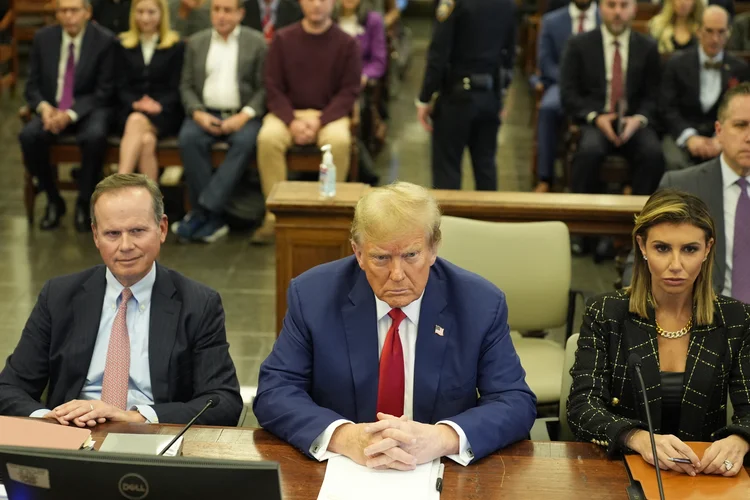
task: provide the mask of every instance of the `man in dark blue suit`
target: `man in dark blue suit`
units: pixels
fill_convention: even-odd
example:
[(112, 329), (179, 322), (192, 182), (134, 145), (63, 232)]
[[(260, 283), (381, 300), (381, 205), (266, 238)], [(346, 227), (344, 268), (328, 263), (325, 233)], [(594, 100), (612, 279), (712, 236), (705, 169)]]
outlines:
[(596, 4), (589, 0), (572, 0), (567, 7), (561, 7), (542, 16), (538, 47), (538, 63), (540, 74), (540, 80), (545, 90), (540, 105), (537, 128), (537, 149), (538, 153), (537, 172), (538, 182), (535, 192), (548, 192), (554, 180), (554, 166), (561, 124), (564, 115), (561, 102), (558, 83), (563, 52), (568, 39), (573, 35), (593, 30), (600, 25), (600, 18)]
[(29, 74), (25, 91), (27, 106), (36, 113), (20, 132), (20, 141), (26, 168), (38, 180), (40, 189), (46, 192), (48, 200), (45, 216), (41, 222), (41, 230), (55, 229), (66, 210), (64, 202), (58, 191), (49, 158), (49, 146), (62, 133), (75, 135), (76, 142), (81, 150), (81, 168), (78, 178), (79, 195), (74, 218), (76, 229), (80, 232), (90, 231), (88, 203), (100, 174), (106, 152), (111, 100), (114, 88), (113, 71), (113, 50), (116, 42), (112, 33), (94, 23), (88, 23), (92, 8), (87, 0), (58, 0), (56, 16), (60, 24), (43, 28), (36, 33), (29, 60)]
[(105, 264), (75, 274), (51, 279), (44, 286), (16, 347), (0, 374), (0, 415), (28, 416), (55, 420), (64, 425), (91, 426), (109, 421), (164, 423), (187, 423), (211, 398), (217, 404), (197, 421), (206, 425), (236, 425), (242, 408), (235, 368), (228, 352), (221, 299), (215, 291), (154, 262), (168, 231), (162, 196), (156, 184), (141, 174), (115, 174), (100, 182), (92, 198), (92, 222), (95, 243)]
[(269, 357), (262, 363), (254, 409), (260, 425), (320, 461), (340, 453), (367, 467), (406, 470), (445, 455), (464, 466), (527, 436), (535, 418), (535, 398), (525, 381), (525, 375), (510, 339), (505, 295), (489, 282), (436, 257), (440, 238), (440, 210), (426, 189), (406, 182), (372, 190), (358, 202), (352, 227), (352, 247), (356, 255), (317, 267), (292, 280), (288, 293), (288, 310), (282, 331)]

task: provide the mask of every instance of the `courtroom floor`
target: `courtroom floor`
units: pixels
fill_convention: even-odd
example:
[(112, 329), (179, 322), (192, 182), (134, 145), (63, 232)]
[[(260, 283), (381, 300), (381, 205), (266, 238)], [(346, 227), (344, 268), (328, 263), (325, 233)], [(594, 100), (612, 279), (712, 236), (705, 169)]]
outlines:
[[(45, 281), (55, 276), (75, 272), (101, 262), (90, 235), (76, 234), (70, 212), (75, 195), (66, 194), (69, 210), (62, 227), (55, 232), (43, 232), (27, 225), (22, 200), (23, 169), (17, 139), (20, 128), (15, 112), (22, 103), (22, 88), (14, 98), (0, 95), (0, 177), (5, 180), (0, 184), (0, 325), (0, 359), (4, 360), (12, 351), (20, 336), (26, 320)], [(271, 349), (274, 341), (275, 256), (273, 247), (258, 248), (248, 244), (248, 233), (234, 233), (212, 245), (180, 245), (170, 236), (162, 249), (160, 262), (219, 291), (225, 307), (227, 335), (241, 385), (247, 387), (256, 386), (259, 366)], [(408, 19), (414, 34), (414, 61), (391, 104), (391, 117), (387, 149), (376, 160), (382, 183), (397, 179), (429, 185), (429, 137), (417, 123), (413, 103), (419, 90), (430, 27), (429, 20)], [(532, 97), (526, 80), (519, 74), (511, 87), (509, 115), (500, 132), (498, 157), (500, 190), (529, 191), (531, 182), (530, 169), (533, 132), (531, 127)], [(616, 275), (612, 262), (597, 265), (589, 258), (575, 258), (573, 264), (573, 287), (591, 292), (611, 291)], [(471, 189), (473, 184), (468, 159), (464, 159), (464, 189)], [(40, 195), (36, 206), (37, 218), (43, 211), (46, 200)], [(563, 329), (551, 333), (551, 338), (563, 342)], [(581, 303), (579, 304), (577, 326), (580, 322)]]

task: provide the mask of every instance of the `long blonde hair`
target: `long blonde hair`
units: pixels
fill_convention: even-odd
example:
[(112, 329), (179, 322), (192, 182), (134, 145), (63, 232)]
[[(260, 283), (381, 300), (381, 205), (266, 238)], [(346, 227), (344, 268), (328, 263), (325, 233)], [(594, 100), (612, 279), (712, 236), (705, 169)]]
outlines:
[[(156, 3), (161, 13), (160, 23), (158, 31), (159, 39), (158, 49), (165, 49), (171, 47), (181, 39), (178, 33), (170, 29), (169, 9), (167, 4), (167, 0), (151, 0)], [(124, 48), (135, 48), (140, 42), (140, 32), (135, 19), (135, 13), (137, 5), (144, 0), (134, 0), (131, 6), (129, 18), (129, 30), (120, 34), (121, 43)]]
[[(675, 51), (673, 37), (675, 32), (674, 25), (676, 18), (674, 7), (674, 0), (664, 0), (663, 6), (660, 12), (649, 21), (649, 31), (651, 35), (658, 43), (658, 51), (662, 54), (669, 54)], [(704, 10), (703, 0), (694, 0), (693, 8), (688, 16), (688, 25), (692, 34), (695, 35), (701, 24)]]
[[(704, 231), (706, 244), (712, 239), (716, 241), (715, 227), (707, 206), (700, 198), (688, 193), (672, 189), (665, 189), (656, 192), (649, 198), (641, 212), (635, 219), (635, 226), (633, 230), (633, 244), (635, 255), (631, 285), (627, 290), (630, 297), (629, 311), (647, 319), (649, 300), (656, 309), (658, 305), (654, 300), (651, 293), (652, 285), (651, 274), (637, 240), (639, 236), (645, 244), (649, 229), (659, 224), (690, 224)], [(702, 265), (693, 287), (693, 304), (697, 325), (709, 325), (713, 323), (716, 295), (712, 287), (712, 276), (715, 247), (715, 243), (710, 249)]]

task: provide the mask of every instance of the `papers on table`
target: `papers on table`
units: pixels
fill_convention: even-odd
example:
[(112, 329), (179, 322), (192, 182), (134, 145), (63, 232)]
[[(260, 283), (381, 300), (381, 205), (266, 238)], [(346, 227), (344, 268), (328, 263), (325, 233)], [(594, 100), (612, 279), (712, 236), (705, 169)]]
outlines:
[(440, 460), (436, 459), (432, 462), (420, 465), (414, 471), (374, 470), (357, 464), (345, 456), (337, 456), (328, 460), (325, 477), (317, 500), (350, 500), (354, 498), (361, 500), (438, 500), (440, 495), (436, 488), (436, 482)]
[(14, 446), (76, 450), (86, 446), (91, 443), (91, 430), (87, 428), (78, 428), (74, 426), (62, 426), (53, 421), (43, 419), (10, 417), (0, 416), (0, 446)]

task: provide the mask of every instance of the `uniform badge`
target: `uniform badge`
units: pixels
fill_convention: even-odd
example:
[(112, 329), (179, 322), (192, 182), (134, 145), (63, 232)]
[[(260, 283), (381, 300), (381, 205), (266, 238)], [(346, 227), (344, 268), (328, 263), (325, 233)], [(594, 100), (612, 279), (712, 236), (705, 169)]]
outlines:
[(436, 11), (436, 17), (439, 22), (444, 22), (451, 14), (455, 6), (455, 0), (440, 0), (439, 6)]

